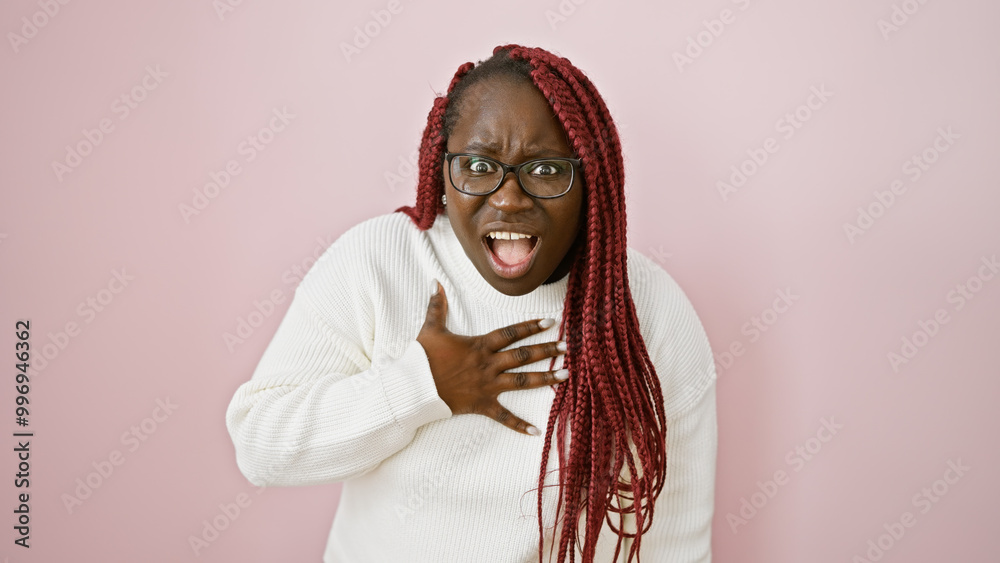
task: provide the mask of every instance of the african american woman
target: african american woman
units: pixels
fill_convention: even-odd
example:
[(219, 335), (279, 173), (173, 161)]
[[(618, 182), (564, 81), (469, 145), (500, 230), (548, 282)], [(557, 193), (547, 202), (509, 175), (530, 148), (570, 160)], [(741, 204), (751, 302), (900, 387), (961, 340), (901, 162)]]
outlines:
[(344, 482), (324, 556), (325, 563), (468, 562), (710, 562), (717, 436), (714, 363), (707, 336), (689, 300), (671, 277), (653, 261), (627, 246), (622, 146), (609, 111), (591, 81), (566, 59), (541, 49), (506, 44), (478, 64), (462, 64), (444, 95), (436, 98), (421, 141), (416, 204), (362, 222), (343, 233), (304, 277), (286, 314), (252, 376), (236, 392), (225, 416), (241, 472), (255, 485), (286, 486)]

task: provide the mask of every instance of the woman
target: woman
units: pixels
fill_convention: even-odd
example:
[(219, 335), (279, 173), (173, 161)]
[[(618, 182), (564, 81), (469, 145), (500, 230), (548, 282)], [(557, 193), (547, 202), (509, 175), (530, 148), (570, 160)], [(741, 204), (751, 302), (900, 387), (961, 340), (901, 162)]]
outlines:
[(462, 64), (444, 96), (436, 98), (421, 144), (416, 205), (365, 221), (344, 233), (306, 275), (251, 380), (239, 387), (226, 414), (241, 471), (257, 485), (304, 485), (345, 481), (324, 557), (325, 562), (377, 562), (678, 561), (709, 561), (716, 453), (715, 370), (707, 337), (689, 301), (670, 276), (648, 258), (627, 247), (621, 145), (609, 112), (590, 80), (567, 60), (543, 50), (507, 44), (479, 65)]

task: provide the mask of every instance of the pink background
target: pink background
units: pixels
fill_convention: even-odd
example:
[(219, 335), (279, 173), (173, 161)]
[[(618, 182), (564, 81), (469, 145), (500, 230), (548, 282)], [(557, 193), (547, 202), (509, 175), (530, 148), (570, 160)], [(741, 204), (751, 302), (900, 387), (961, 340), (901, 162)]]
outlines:
[[(721, 562), (849, 562), (882, 541), (884, 562), (1000, 561), (997, 521), (997, 347), (1000, 334), (1000, 276), (976, 279), (981, 260), (1000, 253), (1000, 193), (996, 173), (1000, 119), (1000, 5), (990, 0), (797, 2), (792, 0), (628, 3), (603, 0), (472, 4), (401, 0), (385, 27), (368, 22), (389, 3), (243, 2), (219, 16), (212, 2), (70, 2), (49, 18), (35, 1), (17, 0), (0, 6), (2, 85), (0, 144), (0, 349), (14, 351), (14, 321), (30, 318), (35, 358), (47, 348), (52, 357), (31, 385), (31, 549), (14, 546), (13, 357), (8, 351), (0, 399), (3, 555), (11, 561), (319, 561), (336, 506), (339, 486), (257, 490), (238, 473), (223, 414), (235, 388), (249, 378), (289, 302), (300, 268), (351, 225), (413, 201), (413, 176), (393, 186), (386, 180), (415, 149), (432, 99), (462, 62), (486, 58), (496, 44), (514, 42), (556, 50), (588, 72), (605, 97), (622, 132), (628, 169), (629, 243), (660, 262), (684, 288), (700, 314), (718, 358), (719, 449), (713, 560)], [(186, 221), (179, 209), (232, 159), (241, 167), (225, 189)], [(773, 151), (741, 188), (724, 201), (716, 187), (770, 138)], [(52, 167), (105, 118), (112, 128), (77, 167), (58, 178)], [(843, 229), (897, 180), (901, 193), (853, 243)], [(70, 514), (63, 501), (117, 449), (125, 459)], [(941, 308), (948, 317), (906, 363), (894, 370), (889, 358)], [(229, 348), (223, 338), (273, 293), (280, 302), (243, 343)], [(238, 149), (284, 107), (293, 117), (251, 161)], [(956, 136), (917, 180), (905, 163), (934, 145), (940, 127)], [(970, 468), (932, 503), (913, 497), (945, 476), (949, 460)], [(155, 414), (162, 419), (133, 452), (120, 437)], [(214, 519), (226, 525), (197, 556), (188, 541)], [(341, 50), (366, 24), (378, 34), (348, 60)], [(780, 469), (789, 477), (768, 498), (753, 494)], [(899, 540), (884, 534), (906, 511), (915, 519)], [(799, 297), (784, 313), (767, 312), (783, 289)], [(948, 295), (961, 283), (978, 292), (960, 309)], [(797, 110), (805, 119), (788, 139), (779, 119)], [(249, 501), (230, 522), (220, 509), (243, 493)], [(772, 323), (755, 339), (741, 328), (756, 316)], [(125, 115), (117, 98), (134, 90), (143, 99)], [(759, 505), (745, 523), (733, 524), (745, 501)], [(689, 40), (707, 45), (678, 67)], [(898, 30), (880, 31), (879, 19), (890, 21), (896, 5)], [(155, 401), (168, 399), (178, 408), (164, 418)], [(106, 301), (100, 312), (88, 313), (87, 298)], [(831, 419), (842, 427), (833, 437), (820, 429)], [(132, 279), (124, 289), (111, 279), (123, 270)], [(69, 321), (79, 326), (73, 336), (59, 335)], [(45, 23), (33, 34), (22, 18)], [(10, 33), (33, 35), (12, 46)], [(167, 75), (145, 80), (148, 66)], [(812, 86), (833, 94), (810, 99)], [(794, 448), (812, 448), (808, 462)], [(722, 357), (735, 344), (742, 356)]]

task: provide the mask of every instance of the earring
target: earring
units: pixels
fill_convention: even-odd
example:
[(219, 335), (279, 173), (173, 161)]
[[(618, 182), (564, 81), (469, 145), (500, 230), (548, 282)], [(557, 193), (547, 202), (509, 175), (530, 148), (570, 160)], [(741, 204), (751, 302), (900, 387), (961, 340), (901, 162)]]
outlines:
[(441, 199), (442, 205), (446, 205), (447, 200), (446, 198), (446, 194), (443, 194)]

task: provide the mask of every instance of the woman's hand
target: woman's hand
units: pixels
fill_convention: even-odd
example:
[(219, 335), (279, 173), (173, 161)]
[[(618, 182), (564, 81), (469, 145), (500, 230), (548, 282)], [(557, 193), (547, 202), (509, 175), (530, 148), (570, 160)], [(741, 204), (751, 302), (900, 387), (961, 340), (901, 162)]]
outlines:
[(500, 352), (501, 349), (517, 341), (546, 329), (555, 323), (550, 319), (523, 322), (500, 328), (481, 336), (465, 336), (452, 333), (445, 326), (447, 303), (443, 288), (438, 281), (438, 290), (430, 299), (425, 321), (416, 339), (425, 350), (439, 395), (455, 414), (475, 413), (485, 415), (517, 431), (538, 436), (539, 430), (513, 414), (499, 403), (497, 397), (501, 392), (536, 388), (556, 384), (568, 378), (568, 370), (506, 373), (507, 370), (565, 353), (565, 343), (553, 342), (524, 346)]

